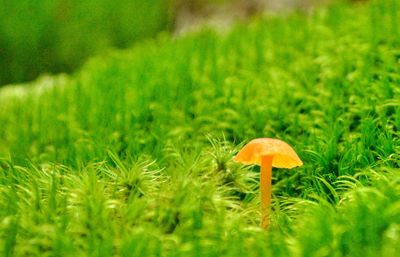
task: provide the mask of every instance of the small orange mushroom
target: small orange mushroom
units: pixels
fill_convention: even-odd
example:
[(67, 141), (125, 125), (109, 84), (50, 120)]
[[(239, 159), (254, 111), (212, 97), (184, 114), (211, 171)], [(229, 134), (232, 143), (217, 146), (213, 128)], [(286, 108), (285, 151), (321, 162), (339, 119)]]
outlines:
[(272, 186), (272, 166), (278, 168), (285, 168), (289, 169), (303, 165), (303, 163), (291, 146), (281, 140), (270, 138), (259, 138), (251, 141), (240, 150), (238, 154), (234, 157), (234, 161), (244, 164), (260, 165), (261, 167), (260, 181), (261, 201), (261, 226), (264, 230), (269, 226), (270, 220), (270, 210)]

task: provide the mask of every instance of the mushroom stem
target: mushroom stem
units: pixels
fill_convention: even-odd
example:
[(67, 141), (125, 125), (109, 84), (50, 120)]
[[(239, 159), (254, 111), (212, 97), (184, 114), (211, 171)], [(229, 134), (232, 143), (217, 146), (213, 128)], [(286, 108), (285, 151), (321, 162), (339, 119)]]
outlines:
[(271, 202), (272, 184), (272, 162), (273, 156), (269, 155), (266, 155), (261, 157), (261, 169), (260, 180), (261, 202), (261, 226), (263, 229), (267, 229), (270, 223), (270, 206)]

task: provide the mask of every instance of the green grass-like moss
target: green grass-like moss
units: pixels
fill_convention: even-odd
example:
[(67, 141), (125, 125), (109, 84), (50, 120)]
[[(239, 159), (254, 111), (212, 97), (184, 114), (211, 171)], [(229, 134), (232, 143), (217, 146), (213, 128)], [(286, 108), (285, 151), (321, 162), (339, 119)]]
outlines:
[[(145, 42), (129, 50), (93, 59), (76, 75), (49, 89), (39, 93), (30, 88), (24, 96), (1, 98), (0, 111), (0, 253), (6, 256), (310, 256), (394, 256), (399, 250), (400, 185), (399, 181), (400, 151), (399, 131), (400, 123), (399, 7), (398, 1), (373, 1), (369, 4), (352, 6), (337, 4), (308, 16), (297, 14), (284, 18), (261, 18), (250, 23), (238, 25), (226, 35), (218, 35), (208, 30), (180, 38), (162, 37), (154, 41)], [(258, 170), (231, 162), (240, 145), (255, 137), (275, 137), (285, 140), (294, 147), (305, 165), (294, 170), (274, 172), (272, 225), (268, 231), (259, 230)]]

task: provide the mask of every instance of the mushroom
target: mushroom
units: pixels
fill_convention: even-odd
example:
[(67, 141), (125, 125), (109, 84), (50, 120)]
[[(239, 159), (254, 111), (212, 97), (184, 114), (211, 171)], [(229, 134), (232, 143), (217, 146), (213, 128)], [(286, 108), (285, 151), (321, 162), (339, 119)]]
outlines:
[(301, 160), (291, 146), (284, 142), (278, 139), (268, 138), (259, 138), (251, 141), (240, 150), (234, 158), (234, 161), (248, 165), (260, 165), (261, 167), (260, 181), (261, 201), (261, 226), (264, 230), (269, 226), (270, 220), (270, 210), (272, 186), (272, 166), (278, 168), (285, 168), (289, 169), (303, 165)]

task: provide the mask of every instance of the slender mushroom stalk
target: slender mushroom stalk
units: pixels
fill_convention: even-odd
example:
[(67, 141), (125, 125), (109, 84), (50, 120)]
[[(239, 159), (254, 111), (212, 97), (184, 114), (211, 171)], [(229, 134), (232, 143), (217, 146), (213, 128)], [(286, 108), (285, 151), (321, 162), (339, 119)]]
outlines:
[(272, 167), (290, 169), (304, 164), (302, 162), (290, 145), (278, 139), (266, 138), (259, 138), (251, 141), (246, 145), (242, 149), (234, 158), (234, 160), (243, 164), (253, 164), (261, 166), (260, 177), (261, 205), (261, 226), (263, 229), (267, 229), (270, 223), (270, 211), (272, 188)]
[(264, 230), (265, 229), (269, 226), (270, 220), (270, 207), (271, 203), (272, 185), (272, 162), (273, 156), (267, 155), (264, 156), (262, 156), (261, 163), (260, 185), (261, 197), (261, 226)]

